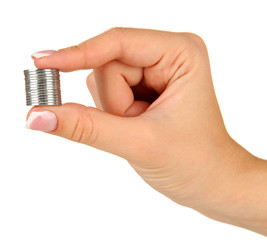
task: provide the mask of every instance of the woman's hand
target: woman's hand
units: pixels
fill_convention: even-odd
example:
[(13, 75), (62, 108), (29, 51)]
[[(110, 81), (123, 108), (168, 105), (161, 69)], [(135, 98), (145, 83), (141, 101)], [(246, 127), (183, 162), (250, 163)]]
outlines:
[[(202, 39), (192, 33), (177, 33), (138, 29), (114, 28), (78, 45), (53, 52), (44, 52), (32, 55), (37, 68), (55, 68), (61, 71), (72, 71), (82, 69), (94, 69), (87, 79), (87, 84), (98, 109), (72, 103), (59, 106), (34, 107), (28, 120), (28, 128), (41, 130), (101, 149), (127, 159), (130, 164), (147, 183), (157, 190), (178, 203), (195, 209), (212, 218), (245, 227), (266, 234), (267, 209), (263, 204), (257, 203), (253, 211), (246, 209), (252, 200), (243, 198), (248, 187), (245, 182), (258, 181), (258, 169), (266, 169), (266, 163), (250, 154), (231, 139), (225, 128), (213, 87), (207, 50)], [(264, 225), (259, 228), (246, 222), (254, 219)], [(265, 211), (264, 217), (256, 213)], [(244, 220), (249, 212), (251, 218)]]

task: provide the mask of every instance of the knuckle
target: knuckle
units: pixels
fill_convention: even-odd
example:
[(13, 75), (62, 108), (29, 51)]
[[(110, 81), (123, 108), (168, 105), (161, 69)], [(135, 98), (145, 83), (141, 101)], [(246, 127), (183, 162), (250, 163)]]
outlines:
[(185, 33), (185, 34), (191, 45), (192, 45), (201, 50), (205, 50), (206, 52), (206, 45), (203, 39), (198, 35), (194, 33)]
[(107, 32), (113, 34), (120, 34), (128, 29), (124, 27), (113, 27), (109, 29), (108, 28)]
[(70, 140), (77, 142), (81, 142), (84, 134), (84, 128), (81, 123), (81, 119), (79, 117), (76, 121), (76, 125), (75, 123), (74, 127), (71, 132), (72, 132), (71, 137), (70, 135)]
[(109, 79), (109, 75), (117, 74), (118, 70), (118, 68), (120, 65), (119, 61), (115, 60), (108, 62), (99, 67), (95, 69), (94, 70), (94, 71), (97, 75), (101, 77), (101, 81), (104, 81), (105, 79)]
[(74, 45), (73, 48), (79, 52), (80, 52), (81, 57), (80, 59), (81, 63), (81, 67), (82, 69), (86, 69), (88, 66), (87, 61), (87, 57), (86, 42), (84, 42), (77, 45)]
[(82, 143), (90, 145), (93, 145), (96, 140), (95, 127), (91, 117), (90, 118), (90, 114), (85, 114), (85, 116), (79, 117), (77, 117), (76, 123), (73, 128), (71, 132), (70, 139), (71, 140), (75, 142)]
[(115, 60), (108, 62), (99, 67), (98, 70), (100, 70), (104, 72), (108, 72), (114, 69), (115, 68), (116, 70), (117, 63), (116, 65), (117, 61)]
[(89, 74), (86, 79), (86, 83), (89, 90), (92, 89), (96, 88), (96, 85), (94, 77), (94, 73), (93, 72)]
[[(168, 67), (164, 66), (155, 66), (152, 68), (146, 69), (144, 73), (146, 78), (147, 79), (146, 84), (148, 88), (154, 89), (160, 93), (163, 87), (170, 77), (170, 72)], [(156, 78), (156, 82), (155, 80)]]

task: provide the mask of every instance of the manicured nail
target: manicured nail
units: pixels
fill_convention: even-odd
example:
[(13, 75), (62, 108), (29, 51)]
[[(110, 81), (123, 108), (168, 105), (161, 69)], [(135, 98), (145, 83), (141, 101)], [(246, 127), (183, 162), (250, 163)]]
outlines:
[(31, 113), (26, 123), (26, 128), (34, 130), (44, 131), (45, 132), (49, 132), (53, 131), (57, 129), (58, 121), (57, 116), (52, 112), (48, 111), (44, 111), (42, 112), (31, 112)]
[(40, 58), (44, 57), (49, 56), (56, 52), (55, 50), (43, 50), (45, 51), (40, 51), (32, 54), (31, 57), (34, 58)]

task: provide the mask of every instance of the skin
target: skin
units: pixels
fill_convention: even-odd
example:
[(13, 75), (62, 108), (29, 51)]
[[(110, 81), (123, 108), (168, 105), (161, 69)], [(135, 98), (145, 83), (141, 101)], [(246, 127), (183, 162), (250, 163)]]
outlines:
[(232, 139), (225, 128), (216, 97), (213, 86), (207, 49), (202, 39), (196, 35), (189, 33), (178, 33), (139, 29), (113, 28), (78, 45), (58, 50), (53, 55), (33, 60), (37, 68), (56, 68), (62, 71), (72, 71), (82, 69), (94, 69), (87, 79), (87, 85), (97, 108), (88, 107), (72, 103), (56, 106), (35, 107), (30, 111), (51, 111), (56, 114), (58, 121), (57, 129), (50, 133), (112, 153), (124, 158), (148, 184), (177, 203), (192, 208), (213, 219), (245, 228), (267, 236), (267, 162), (252, 155)]

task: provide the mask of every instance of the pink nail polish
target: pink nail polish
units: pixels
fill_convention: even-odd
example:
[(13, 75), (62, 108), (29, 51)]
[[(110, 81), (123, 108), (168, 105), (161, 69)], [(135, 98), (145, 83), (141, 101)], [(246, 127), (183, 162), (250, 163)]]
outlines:
[(45, 51), (40, 51), (32, 54), (31, 57), (34, 58), (40, 58), (52, 55), (53, 54), (57, 51), (54, 50), (43, 50)]
[(48, 111), (44, 111), (42, 112), (32, 112), (29, 117), (26, 123), (26, 128), (34, 130), (44, 131), (45, 132), (49, 132), (53, 131), (57, 129), (58, 121), (57, 116), (52, 112)]

